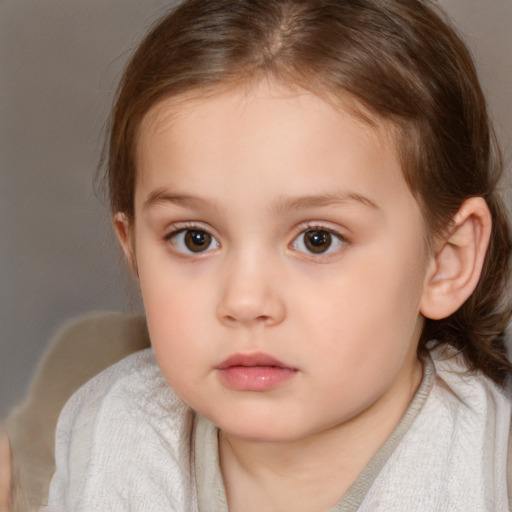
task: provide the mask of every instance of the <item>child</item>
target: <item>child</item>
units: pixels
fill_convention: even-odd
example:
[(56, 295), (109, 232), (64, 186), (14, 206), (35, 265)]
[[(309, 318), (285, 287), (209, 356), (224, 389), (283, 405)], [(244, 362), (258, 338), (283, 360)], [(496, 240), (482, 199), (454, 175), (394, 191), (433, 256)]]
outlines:
[(504, 298), (511, 245), (506, 216), (496, 192), (500, 166), (483, 97), (469, 53), (452, 29), (422, 0), (186, 0), (148, 34), (125, 71), (112, 117), (108, 155), (108, 177), (115, 228), (131, 268), (140, 282), (152, 348), (130, 356), (89, 382), (68, 403), (59, 421), (56, 450), (57, 470), (50, 489), (51, 510), (84, 511), (260, 512), (265, 511), (508, 511), (507, 456), (511, 409), (504, 332), (511, 310)]

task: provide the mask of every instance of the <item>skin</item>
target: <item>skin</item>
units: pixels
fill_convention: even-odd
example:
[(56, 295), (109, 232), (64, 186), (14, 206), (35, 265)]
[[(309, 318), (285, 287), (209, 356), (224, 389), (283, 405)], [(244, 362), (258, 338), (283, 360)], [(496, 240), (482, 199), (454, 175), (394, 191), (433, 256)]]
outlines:
[[(326, 510), (341, 497), (399, 422), (421, 381), (421, 365), (415, 354), (422, 326), (424, 301), (433, 300), (429, 284), (438, 267), (427, 249), (420, 210), (402, 176), (392, 133), (385, 125), (370, 126), (348, 112), (312, 94), (265, 81), (248, 88), (234, 88), (204, 99), (168, 100), (149, 110), (139, 131), (134, 226), (121, 214), (114, 219), (119, 238), (139, 278), (153, 348), (164, 377), (183, 400), (220, 428), (219, 453), (230, 511)], [(250, 355), (258, 352), (272, 356), (294, 370), (292, 378), (266, 391), (247, 391), (230, 388), (219, 374), (218, 365), (234, 354)], [(311, 230), (331, 233), (331, 244), (324, 253), (311, 253), (304, 242)], [(207, 249), (193, 254), (188, 250), (184, 236), (191, 229), (212, 237)]]
[(0, 510), (8, 510), (9, 504), (9, 498), (11, 483), (11, 458), (8, 438), (6, 433), (0, 428)]

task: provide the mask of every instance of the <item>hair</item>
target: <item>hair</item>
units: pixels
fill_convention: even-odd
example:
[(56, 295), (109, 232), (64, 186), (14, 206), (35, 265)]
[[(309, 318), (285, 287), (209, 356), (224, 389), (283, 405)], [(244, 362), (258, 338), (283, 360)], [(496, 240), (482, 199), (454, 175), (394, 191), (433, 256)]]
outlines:
[(418, 349), (420, 354), (435, 345), (449, 344), (462, 353), (470, 371), (480, 370), (497, 383), (503, 384), (512, 368), (506, 353), (504, 332), (512, 313), (506, 297), (511, 249), (510, 227), (497, 188), (502, 169), (500, 155), (488, 116), (485, 100), (470, 53), (451, 25), (433, 5), (421, 0), (208, 0), (186, 0), (154, 26), (135, 52), (124, 73), (112, 114), (104, 158), (107, 162), (106, 178), (109, 185), (112, 213), (121, 212), (134, 222), (134, 194), (136, 183), (136, 148), (138, 128), (145, 114), (162, 100), (269, 77), (331, 98), (352, 99), (360, 115), (371, 123), (386, 122), (395, 129), (397, 147), (404, 178), (422, 211), (428, 242), (447, 232), (454, 216), (466, 199), (473, 197), (485, 197), (493, 219), (491, 239), (479, 284), (472, 295), (457, 312), (442, 320), (426, 319)]

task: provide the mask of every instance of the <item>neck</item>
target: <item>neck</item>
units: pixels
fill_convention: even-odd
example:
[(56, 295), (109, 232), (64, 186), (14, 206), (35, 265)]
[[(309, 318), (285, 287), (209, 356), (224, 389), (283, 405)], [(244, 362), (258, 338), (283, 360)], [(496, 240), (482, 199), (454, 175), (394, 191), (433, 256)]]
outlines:
[(219, 452), (221, 468), (230, 512), (270, 512), (286, 510), (305, 511), (324, 511), (334, 506), (355, 481), (396, 427), (407, 409), (421, 381), (421, 366), (419, 362), (413, 375), (409, 375), (409, 386), (405, 387), (400, 401), (396, 400), (396, 394), (390, 393), (394, 400), (389, 400), (387, 394), (383, 395), (369, 408), (350, 420), (323, 431), (285, 442), (257, 442), (236, 438), (221, 431), (219, 441)]

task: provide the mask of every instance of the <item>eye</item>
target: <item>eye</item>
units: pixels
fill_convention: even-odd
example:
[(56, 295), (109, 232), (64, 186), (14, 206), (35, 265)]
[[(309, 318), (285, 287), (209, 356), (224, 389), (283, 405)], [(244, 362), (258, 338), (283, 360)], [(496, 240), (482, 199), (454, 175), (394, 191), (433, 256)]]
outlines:
[(292, 248), (298, 251), (313, 254), (323, 255), (335, 252), (343, 247), (346, 242), (342, 236), (325, 229), (308, 229), (300, 234), (292, 243)]
[(167, 236), (166, 239), (170, 241), (178, 251), (187, 254), (195, 254), (209, 251), (219, 247), (219, 242), (211, 234), (204, 230), (200, 229), (182, 229)]

